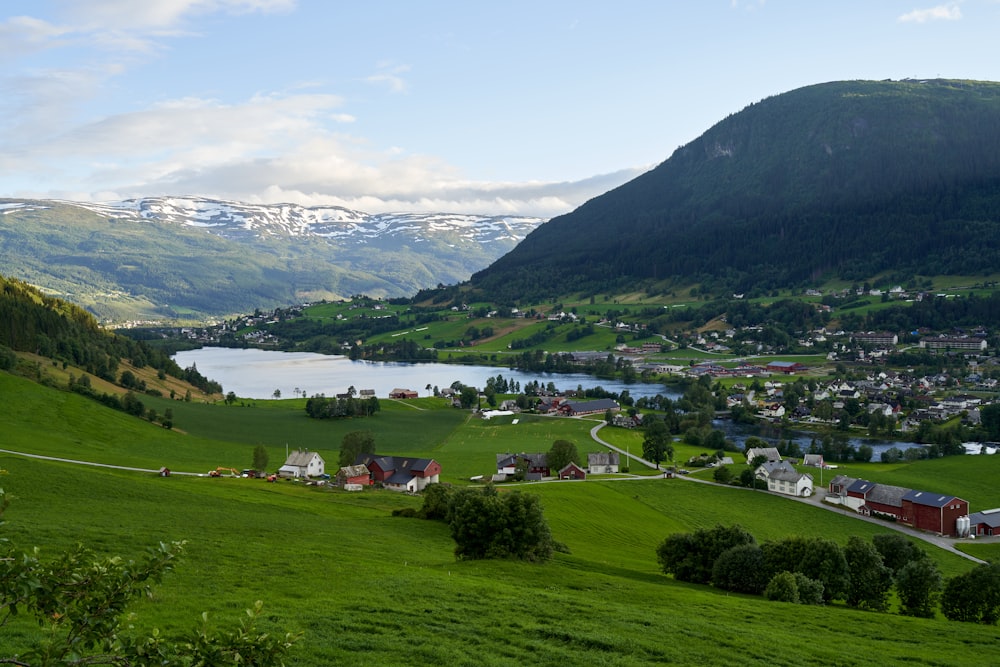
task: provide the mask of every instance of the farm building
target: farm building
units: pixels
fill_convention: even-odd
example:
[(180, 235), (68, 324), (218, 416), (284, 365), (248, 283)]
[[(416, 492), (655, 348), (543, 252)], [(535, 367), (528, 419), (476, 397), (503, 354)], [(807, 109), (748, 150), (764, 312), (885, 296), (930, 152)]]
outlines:
[(568, 416), (576, 416), (592, 414), (605, 414), (608, 410), (617, 411), (621, 408), (618, 403), (612, 399), (606, 398), (596, 400), (584, 401), (566, 400), (560, 403), (557, 408), (559, 413)]
[(401, 399), (418, 398), (418, 392), (408, 389), (394, 388), (391, 392), (390, 390), (388, 397), (392, 399)]
[(977, 536), (985, 536), (1000, 535), (1000, 508), (995, 508), (974, 513), (969, 515), (969, 534)]
[(551, 472), (547, 462), (547, 457), (545, 453), (519, 454), (503, 453), (496, 455), (497, 465), (497, 474), (506, 476), (516, 474), (519, 462), (526, 473), (526, 479), (539, 479), (550, 476)]
[(798, 362), (782, 361), (774, 361), (766, 365), (766, 372), (775, 373), (792, 374), (796, 372), (800, 372), (806, 370), (806, 367), (802, 364)]
[(371, 454), (359, 456), (356, 463), (366, 466), (370, 473), (374, 482), (380, 482), (386, 489), (415, 493), (422, 491), (427, 485), (438, 482), (442, 466), (432, 459), (417, 458), (394, 456), (379, 456)]
[(279, 477), (294, 478), (317, 477), (325, 474), (325, 463), (322, 457), (317, 453), (306, 450), (297, 450), (289, 454), (284, 464), (279, 468), (278, 473)]
[(925, 530), (945, 535), (955, 535), (957, 530), (957, 519), (968, 514), (968, 502), (951, 495), (912, 490), (903, 496), (903, 513), (908, 516), (913, 527), (921, 530)]
[(559, 479), (574, 479), (581, 480), (586, 479), (587, 472), (577, 464), (573, 462), (571, 462), (558, 471), (558, 475)]
[(371, 474), (366, 466), (359, 464), (340, 468), (335, 478), (337, 486), (342, 487), (348, 484), (360, 484), (366, 486), (372, 484)]
[(590, 474), (607, 474), (619, 472), (619, 452), (608, 451), (610, 452), (597, 452), (588, 454), (588, 470)]
[(881, 515), (891, 517), (897, 521), (915, 528), (944, 535), (954, 535), (958, 533), (957, 523), (959, 518), (968, 514), (968, 502), (951, 495), (934, 493), (875, 483), (861, 479), (855, 479), (839, 475), (830, 482), (826, 501), (847, 506), (864, 515)]

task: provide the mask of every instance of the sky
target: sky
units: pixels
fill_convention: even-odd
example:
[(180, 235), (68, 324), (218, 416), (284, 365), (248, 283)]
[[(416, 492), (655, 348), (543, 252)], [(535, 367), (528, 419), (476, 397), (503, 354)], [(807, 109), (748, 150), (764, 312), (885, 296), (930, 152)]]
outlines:
[(719, 121), (764, 98), (812, 84), (847, 79), (955, 78), (1000, 81), (1000, 0), (588, 0), (366, 0), (3, 0), (0, 4), (0, 197), (111, 201), (144, 196), (202, 196), (249, 202), (343, 206), (365, 212), (443, 212), (550, 217), (566, 212), (655, 166)]

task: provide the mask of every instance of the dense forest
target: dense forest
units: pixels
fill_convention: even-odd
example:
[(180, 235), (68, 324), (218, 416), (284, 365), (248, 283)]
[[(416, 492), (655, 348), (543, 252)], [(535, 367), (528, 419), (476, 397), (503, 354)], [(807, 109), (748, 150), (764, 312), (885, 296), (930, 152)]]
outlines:
[(63, 300), (45, 295), (37, 289), (21, 281), (0, 276), (0, 346), (11, 350), (32, 353), (81, 368), (91, 375), (115, 383), (119, 382), (118, 370), (121, 360), (129, 360), (136, 368), (150, 367), (169, 375), (186, 381), (204, 391), (220, 391), (218, 385), (200, 375), (196, 369), (182, 369), (164, 352), (153, 348), (143, 342), (111, 333), (100, 328), (92, 315), (81, 308)]
[(624, 286), (670, 280), (711, 285), (717, 294), (787, 288), (833, 277), (860, 281), (889, 270), (901, 276), (992, 273), (1000, 256), (1000, 83), (937, 81), (836, 82), (812, 86), (769, 98), (721, 121), (650, 172), (536, 229), (519, 246), (470, 280), (472, 286), (503, 301), (516, 302), (553, 293), (614, 291)]

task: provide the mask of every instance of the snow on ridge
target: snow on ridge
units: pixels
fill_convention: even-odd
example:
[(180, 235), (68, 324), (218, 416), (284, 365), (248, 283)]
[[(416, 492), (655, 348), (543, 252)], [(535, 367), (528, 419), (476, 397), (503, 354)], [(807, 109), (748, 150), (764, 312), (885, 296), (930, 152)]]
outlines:
[(400, 236), (413, 241), (427, 239), (433, 236), (453, 234), (465, 240), (483, 243), (518, 241), (546, 220), (540, 218), (444, 213), (392, 213), (370, 214), (337, 206), (322, 206), (308, 207), (295, 204), (254, 204), (206, 198), (166, 196), (130, 199), (116, 202), (65, 202), (111, 218), (130, 218), (154, 223), (177, 224), (200, 229), (220, 236), (295, 237), (311, 237), (362, 242), (366, 239)]

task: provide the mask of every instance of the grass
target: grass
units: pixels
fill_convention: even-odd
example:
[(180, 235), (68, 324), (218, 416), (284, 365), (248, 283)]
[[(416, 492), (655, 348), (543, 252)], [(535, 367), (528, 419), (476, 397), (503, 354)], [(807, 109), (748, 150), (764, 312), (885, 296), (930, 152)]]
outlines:
[[(447, 527), (438, 523), (391, 517), (393, 508), (420, 506), (419, 498), (372, 490), (352, 494), (289, 482), (271, 484), (258, 480), (169, 477), (70, 465), (0, 454), (0, 467), (9, 471), (1, 483), (15, 498), (2, 533), (21, 549), (38, 544), (48, 555), (82, 541), (102, 553), (134, 557), (160, 540), (188, 540), (181, 566), (156, 588), (154, 598), (134, 605), (135, 625), (172, 633), (191, 629), (204, 610), (213, 625), (234, 624), (255, 599), (265, 600), (265, 630), (305, 632), (289, 664), (514, 665), (697, 663), (725, 665), (863, 665), (876, 656), (887, 664), (978, 665), (1000, 638), (996, 628), (855, 611), (840, 605), (806, 609), (679, 583), (659, 573), (654, 548), (668, 534), (721, 523), (742, 523), (762, 541), (792, 534), (829, 536), (842, 543), (852, 534), (872, 536), (880, 527), (768, 494), (674, 480), (600, 481), (535, 484), (518, 488), (539, 494), (555, 538), (571, 549), (544, 566), (509, 562), (455, 562)], [(0, 415), (5, 448), (115, 460), (171, 460), (179, 468), (222, 464), (228, 456), (248, 455), (254, 443), (246, 434), (319, 442), (325, 429), (333, 450), (342, 425), (306, 420), (293, 402), (280, 401), (249, 408), (186, 404), (175, 415), (189, 433), (171, 433), (73, 396), (0, 374), (5, 409)], [(467, 420), (461, 411), (398, 409), (386, 407), (376, 421), (388, 453), (429, 451), (457, 476), (491, 465), (496, 450), (545, 451), (560, 436), (574, 441), (583, 452), (590, 448), (587, 420), (526, 419), (518, 422)], [(36, 629), (31, 620), (19, 618), (0, 633), (0, 655), (7, 655)], [(948, 576), (968, 570), (970, 562), (936, 549), (931, 553)], [(602, 436), (632, 432), (604, 429)]]

